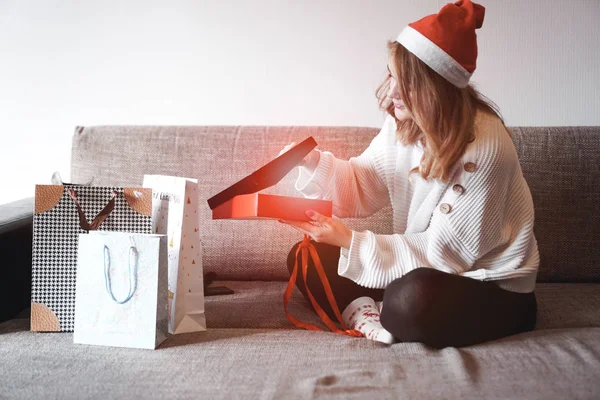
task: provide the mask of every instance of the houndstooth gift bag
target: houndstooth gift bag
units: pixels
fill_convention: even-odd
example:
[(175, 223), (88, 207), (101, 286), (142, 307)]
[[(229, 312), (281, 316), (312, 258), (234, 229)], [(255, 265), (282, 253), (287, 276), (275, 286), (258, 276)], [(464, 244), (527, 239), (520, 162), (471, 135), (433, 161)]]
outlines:
[(116, 231), (147, 234), (151, 234), (152, 196), (152, 189), (142, 188), (88, 186), (64, 184), (65, 185), (37, 185), (35, 191), (35, 199), (33, 229), (31, 331), (61, 331), (72, 332), (74, 328), (76, 273), (77, 263), (78, 235), (93, 230)]

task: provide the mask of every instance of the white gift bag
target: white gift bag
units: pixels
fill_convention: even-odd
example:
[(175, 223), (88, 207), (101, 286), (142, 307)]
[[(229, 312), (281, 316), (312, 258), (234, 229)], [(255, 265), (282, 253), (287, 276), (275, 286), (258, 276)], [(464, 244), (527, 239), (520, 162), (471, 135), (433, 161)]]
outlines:
[(144, 175), (143, 187), (153, 189), (153, 209), (152, 216), (153, 232), (160, 234), (168, 234), (168, 263), (169, 267), (168, 292), (169, 297), (168, 304), (169, 333), (175, 334), (200, 331), (206, 331), (204, 303), (203, 270), (202, 263), (202, 246), (200, 240), (198, 206), (197, 179), (157, 175)]
[(150, 349), (154, 349), (167, 337), (167, 284), (168, 280), (167, 249), (167, 237), (163, 235), (156, 235), (110, 232), (96, 232), (88, 234), (80, 234), (77, 261), (74, 336), (74, 343)]

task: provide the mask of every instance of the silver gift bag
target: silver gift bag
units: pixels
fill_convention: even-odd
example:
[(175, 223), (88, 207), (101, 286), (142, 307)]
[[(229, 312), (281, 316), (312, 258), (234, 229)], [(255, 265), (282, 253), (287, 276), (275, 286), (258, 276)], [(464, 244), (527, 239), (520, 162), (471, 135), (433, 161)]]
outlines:
[(96, 345), (150, 349), (156, 348), (167, 336), (168, 327), (167, 312), (168, 286), (167, 235), (147, 235), (98, 232), (79, 236), (76, 289), (74, 343)]

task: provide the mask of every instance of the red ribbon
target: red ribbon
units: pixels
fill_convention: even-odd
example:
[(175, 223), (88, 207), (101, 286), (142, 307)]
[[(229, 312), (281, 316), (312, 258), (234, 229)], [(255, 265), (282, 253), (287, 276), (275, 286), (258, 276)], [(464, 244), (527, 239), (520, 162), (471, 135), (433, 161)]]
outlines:
[[(310, 241), (310, 236), (304, 234), (304, 238), (296, 252), (296, 258), (293, 270), (285, 292), (283, 301), (284, 305), (284, 309), (288, 320), (296, 326), (304, 329), (318, 331), (324, 330), (316, 326), (299, 320), (290, 314), (287, 307), (295, 285), (298, 273), (298, 255), (301, 254), (302, 258), (302, 272), (304, 279), (307, 294), (315, 310), (321, 319), (330, 330), (335, 333), (355, 337), (361, 337), (365, 336), (359, 331), (349, 329), (344, 322), (330, 285), (315, 247)], [(337, 326), (322, 309), (312, 294), (307, 284), (308, 258), (309, 252), (311, 256), (331, 307), (342, 329)]]

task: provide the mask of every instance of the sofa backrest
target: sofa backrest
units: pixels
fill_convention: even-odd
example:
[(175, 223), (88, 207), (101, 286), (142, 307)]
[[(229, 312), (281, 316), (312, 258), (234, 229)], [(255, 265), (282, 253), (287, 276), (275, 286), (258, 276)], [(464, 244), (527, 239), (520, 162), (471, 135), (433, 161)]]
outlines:
[[(275, 221), (213, 220), (206, 200), (273, 159), (286, 144), (313, 136), (321, 149), (331, 151), (339, 158), (347, 159), (362, 152), (379, 130), (374, 128), (338, 127), (184, 126), (94, 126), (76, 128), (72, 144), (72, 182), (85, 182), (92, 178), (97, 185), (141, 185), (144, 174), (162, 174), (197, 178), (199, 182), (200, 219), (204, 270), (216, 272), (219, 279), (247, 280), (288, 280), (286, 264), (287, 255), (294, 244), (303, 238), (300, 233)], [(531, 188), (536, 210), (536, 232), (542, 259), (538, 281), (583, 281), (600, 280), (599, 212), (600, 194), (599, 168), (600, 162), (600, 127), (586, 128), (579, 127), (545, 128), (511, 128), (525, 176)], [(389, 206), (368, 218), (344, 220), (350, 228), (384, 234), (392, 232), (391, 207)], [(261, 192), (292, 196), (302, 196), (293, 189), (298, 170), (293, 170), (278, 184)]]
[(515, 127), (511, 130), (524, 175), (530, 187), (535, 207), (535, 222), (534, 229), (539, 247), (541, 260), (538, 281), (562, 281), (567, 282), (590, 281), (600, 281), (600, 127)]

